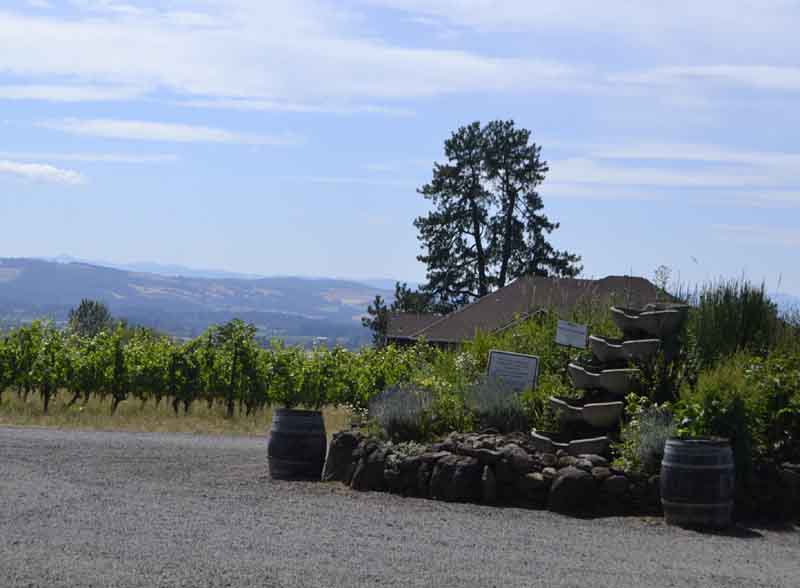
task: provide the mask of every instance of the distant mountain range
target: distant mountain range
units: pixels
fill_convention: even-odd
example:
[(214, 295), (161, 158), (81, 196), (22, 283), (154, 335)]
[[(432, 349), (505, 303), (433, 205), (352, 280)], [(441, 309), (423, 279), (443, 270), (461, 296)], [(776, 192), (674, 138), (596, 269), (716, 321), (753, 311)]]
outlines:
[[(59, 263), (81, 263), (135, 272), (141, 272), (167, 276), (175, 276), (218, 279), (264, 279), (270, 276), (258, 274), (233, 272), (219, 269), (203, 269), (174, 264), (168, 264), (146, 261), (126, 263), (118, 263), (99, 260), (83, 259), (63, 254), (55, 257), (45, 258), (35, 258), (45, 261), (51, 261)], [(400, 280), (389, 278), (369, 278), (353, 280), (346, 278), (316, 278), (312, 276), (287, 276), (314, 279), (332, 279), (353, 282), (379, 289), (394, 292), (396, 282), (406, 283), (409, 288), (415, 289), (419, 286), (419, 282)]]
[(369, 332), (360, 325), (360, 317), (377, 294), (391, 300), (393, 291), (353, 281), (323, 278), (261, 277), (214, 270), (192, 270), (184, 267), (147, 263), (131, 264), (123, 269), (75, 261), (62, 256), (53, 260), (14, 258), (0, 258), (0, 320), (6, 324), (15, 324), (46, 315), (57, 321), (65, 320), (69, 310), (85, 298), (104, 301), (115, 316), (181, 336), (196, 336), (209, 325), (239, 317), (257, 324), (262, 335), (298, 339), (324, 337), (354, 346), (369, 340)]

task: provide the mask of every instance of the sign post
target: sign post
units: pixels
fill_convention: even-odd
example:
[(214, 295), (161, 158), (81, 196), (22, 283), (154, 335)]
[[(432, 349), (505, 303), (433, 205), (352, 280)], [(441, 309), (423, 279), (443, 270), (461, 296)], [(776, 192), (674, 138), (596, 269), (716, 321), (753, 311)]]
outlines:
[(539, 358), (535, 356), (517, 353), (495, 350), (491, 350), (489, 354), (488, 376), (501, 381), (510, 388), (516, 391), (521, 392), (529, 388), (536, 389), (538, 381)]
[(559, 320), (558, 322), (556, 338), (555, 340), (557, 344), (583, 349), (587, 347), (588, 329), (587, 325), (583, 325), (567, 321)]

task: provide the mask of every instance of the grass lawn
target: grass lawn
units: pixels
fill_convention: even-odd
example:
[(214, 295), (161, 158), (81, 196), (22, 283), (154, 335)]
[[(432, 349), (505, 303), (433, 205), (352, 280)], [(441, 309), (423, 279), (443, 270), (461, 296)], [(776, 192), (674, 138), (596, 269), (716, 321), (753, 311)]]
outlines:
[[(26, 403), (14, 391), (6, 390), (0, 400), (0, 425), (23, 426), (38, 426), (64, 429), (107, 430), (142, 432), (171, 432), (232, 435), (266, 435), (271, 427), (272, 410), (266, 409), (250, 416), (238, 415), (231, 419), (224, 418), (224, 406), (213, 406), (210, 410), (204, 402), (193, 403), (188, 416), (181, 412), (177, 417), (166, 401), (157, 406), (152, 401), (143, 407), (138, 400), (128, 400), (120, 404), (114, 416), (110, 415), (111, 403), (94, 397), (85, 405), (79, 403), (68, 408), (70, 395), (62, 393), (51, 401), (49, 414), (43, 414), (41, 400), (38, 395), (31, 394)], [(329, 437), (335, 432), (350, 428), (350, 414), (347, 410), (338, 408), (324, 408), (323, 413), (327, 433)]]

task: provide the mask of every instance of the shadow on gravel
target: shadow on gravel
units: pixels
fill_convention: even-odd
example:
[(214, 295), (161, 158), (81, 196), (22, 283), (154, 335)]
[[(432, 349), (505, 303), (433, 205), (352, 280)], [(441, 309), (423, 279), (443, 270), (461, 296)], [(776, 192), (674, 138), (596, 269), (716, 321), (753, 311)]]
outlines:
[(763, 531), (778, 533), (798, 533), (798, 527), (791, 523), (768, 521), (744, 521), (738, 522), (726, 529), (712, 529), (697, 527), (683, 527), (685, 530), (704, 535), (717, 536), (745, 539), (755, 539), (764, 538)]

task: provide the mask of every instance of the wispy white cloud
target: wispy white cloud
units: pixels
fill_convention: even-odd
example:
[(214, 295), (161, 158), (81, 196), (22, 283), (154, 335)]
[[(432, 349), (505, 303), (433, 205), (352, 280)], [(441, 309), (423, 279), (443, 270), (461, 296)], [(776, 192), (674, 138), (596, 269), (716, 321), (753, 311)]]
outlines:
[(408, 180), (383, 178), (331, 176), (276, 176), (275, 179), (292, 181), (305, 183), (324, 184), (331, 184), (335, 185), (340, 184), (369, 185), (399, 187), (407, 188), (413, 190), (417, 183), (413, 180)]
[(571, 199), (595, 201), (659, 201), (667, 199), (667, 196), (660, 192), (631, 186), (617, 185), (605, 185), (599, 184), (591, 185), (582, 183), (560, 182), (551, 182), (547, 181), (538, 189), (545, 199), (552, 197), (563, 199)]
[(34, 100), (56, 102), (112, 101), (131, 100), (141, 96), (146, 92), (139, 88), (132, 88), (121, 86), (106, 87), (100, 86), (56, 85), (31, 85), (0, 85), (0, 99), (11, 100)]
[(763, 173), (754, 173), (736, 168), (719, 171), (703, 170), (651, 168), (632, 167), (621, 165), (612, 165), (586, 158), (574, 158), (550, 162), (549, 181), (556, 183), (580, 183), (659, 187), (704, 188), (722, 187), (761, 186), (779, 185), (779, 180)]
[(380, 114), (389, 116), (406, 117), (414, 116), (415, 112), (411, 109), (398, 107), (375, 105), (348, 105), (326, 104), (314, 104), (256, 99), (228, 99), (220, 98), (211, 100), (187, 100), (176, 102), (178, 106), (199, 108), (236, 110), (243, 111), (258, 111), (281, 112), (313, 114), (334, 114), (347, 115), (364, 113), (369, 114)]
[[(119, 16), (104, 12), (67, 19), (0, 12), (0, 70), (32, 81), (58, 75), (72, 80), (170, 91), (180, 95), (248, 99), (290, 104), (373, 103), (380, 100), (424, 97), (476, 91), (489, 92), (560, 91), (586, 82), (576, 68), (556, 61), (487, 56), (466, 50), (411, 48), (392, 44), (355, 29), (339, 7), (314, 0), (281, 0), (268, 3), (236, 1), (207, 4), (209, 11), (175, 21), (175, 16), (151, 10), (142, 14)], [(394, 107), (377, 104), (372, 111), (395, 114)]]
[(91, 163), (134, 164), (158, 164), (175, 162), (179, 158), (174, 154), (158, 154), (146, 155), (115, 153), (47, 153), (25, 152), (0, 152), (0, 158), (5, 158), (13, 160), (38, 161), (44, 160), (51, 161), (61, 161)]
[(693, 83), (704, 82), (714, 84), (736, 85), (765, 90), (789, 91), (794, 92), (800, 91), (800, 68), (768, 65), (744, 65), (722, 64), (720, 65), (673, 66), (658, 67), (639, 72), (633, 72), (609, 76), (609, 81), (613, 83), (640, 84), (646, 85), (673, 86), (680, 83)]
[(712, 227), (722, 238), (745, 242), (752, 242), (768, 244), (775, 244), (793, 248), (800, 247), (800, 229), (791, 228), (754, 225), (717, 224)]
[(588, 145), (590, 157), (602, 159), (676, 161), (711, 163), (742, 164), (757, 166), (786, 167), (796, 168), (800, 166), (800, 153), (774, 152), (763, 152), (747, 150), (739, 150), (713, 145), (670, 143), (643, 143), (623, 145)]
[(392, 8), (411, 15), (435, 19), (452, 25), (485, 32), (507, 32), (556, 34), (571, 33), (600, 35), (605, 39), (621, 38), (628, 46), (643, 47), (661, 54), (690, 55), (700, 49), (706, 54), (739, 54), (751, 60), (760, 56), (780, 57), (794, 54), (789, 50), (800, 46), (795, 30), (796, 4), (785, 0), (738, 1), (734, 11), (726, 0), (676, 0), (669, 3), (647, 2), (631, 2), (627, 0), (572, 0), (568, 2), (532, 2), (528, 0), (436, 0), (360, 0), (366, 5)]
[(76, 135), (118, 139), (187, 143), (214, 143), (256, 145), (273, 145), (278, 146), (295, 145), (300, 142), (300, 138), (289, 134), (279, 135), (269, 135), (230, 131), (225, 129), (202, 126), (144, 121), (112, 119), (63, 119), (65, 120), (40, 121), (37, 126)]
[(77, 171), (62, 169), (51, 165), (38, 163), (28, 163), (5, 160), (0, 160), (0, 174), (10, 175), (24, 180), (40, 182), (74, 185), (85, 183), (84, 177)]
[(144, 13), (143, 9), (138, 7), (131, 3), (121, 2), (114, 0), (69, 0), (70, 4), (81, 10), (90, 12), (107, 13), (122, 15), (140, 15)]

